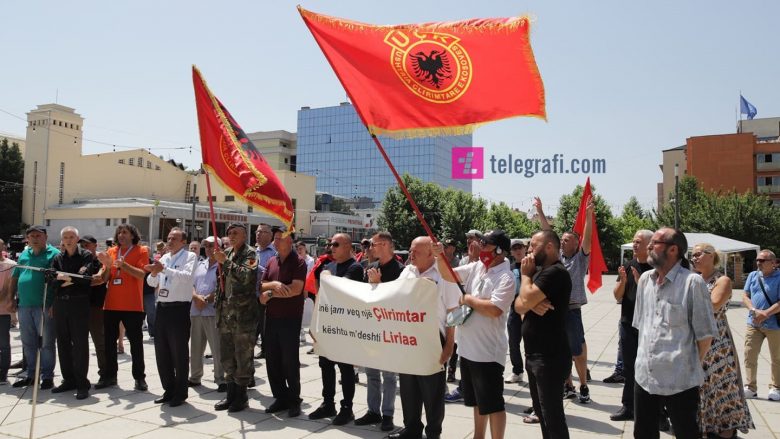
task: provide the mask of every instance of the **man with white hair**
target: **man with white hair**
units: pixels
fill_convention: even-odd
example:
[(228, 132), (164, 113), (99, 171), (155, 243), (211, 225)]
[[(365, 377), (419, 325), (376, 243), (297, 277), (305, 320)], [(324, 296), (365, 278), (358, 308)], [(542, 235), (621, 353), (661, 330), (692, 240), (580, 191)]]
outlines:
[[(76, 390), (76, 398), (80, 400), (88, 397), (91, 385), (87, 378), (89, 362), (89, 322), (91, 285), (94, 255), (90, 252), (78, 246), (79, 232), (75, 227), (67, 226), (60, 231), (63, 252), (55, 256), (52, 265), (53, 270), (60, 272), (52, 284), (55, 290), (54, 301), (54, 309), (57, 344), (61, 374), (63, 379), (61, 384), (51, 390), (53, 394)], [(67, 273), (79, 274), (87, 277), (73, 277)]]

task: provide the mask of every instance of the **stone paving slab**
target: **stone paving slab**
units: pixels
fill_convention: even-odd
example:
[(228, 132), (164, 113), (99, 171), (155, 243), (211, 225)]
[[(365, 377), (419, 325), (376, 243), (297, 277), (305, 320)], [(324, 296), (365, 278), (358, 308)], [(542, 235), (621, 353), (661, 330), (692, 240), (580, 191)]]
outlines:
[[(156, 369), (153, 342), (145, 336), (144, 351), (149, 392), (133, 391), (130, 354), (119, 355), (119, 387), (92, 392), (88, 399), (79, 402), (70, 394), (52, 394), (48, 391), (39, 391), (34, 438), (61, 438), (233, 438), (240, 439), (263, 438), (357, 438), (378, 439), (387, 436), (375, 426), (358, 426), (331, 427), (327, 420), (309, 421), (306, 415), (321, 404), (321, 378), (316, 356), (305, 354), (311, 348), (309, 343), (300, 347), (303, 415), (296, 419), (287, 419), (286, 414), (268, 415), (262, 411), (272, 400), (263, 359), (256, 361), (256, 388), (249, 391), (251, 409), (235, 414), (213, 411), (213, 405), (224, 396), (217, 393), (213, 380), (212, 360), (206, 358), (202, 386), (190, 389), (188, 404), (175, 408), (152, 403), (162, 392)], [(589, 365), (594, 380), (590, 385), (592, 402), (584, 405), (569, 399), (564, 403), (571, 437), (585, 439), (633, 437), (633, 422), (611, 422), (608, 416), (620, 407), (621, 384), (603, 384), (600, 380), (611, 374), (616, 357), (618, 338), (617, 332), (620, 308), (611, 296), (615, 276), (605, 276), (605, 286), (589, 298), (590, 303), (582, 309), (588, 345)], [(759, 398), (748, 401), (757, 428), (748, 434), (753, 439), (777, 438), (780, 433), (780, 403), (765, 400), (770, 373), (768, 348), (764, 347), (759, 360)], [(31, 392), (0, 385), (0, 438), (27, 438), (30, 432)], [(541, 438), (539, 427), (522, 423), (523, 412), (531, 403), (527, 384), (505, 384), (507, 415), (506, 437)], [(472, 409), (459, 404), (447, 404), (442, 438), (465, 439), (473, 436)], [(744, 341), (746, 310), (738, 304), (742, 291), (735, 290), (728, 316), (741, 359)], [(361, 373), (356, 391), (354, 411), (360, 417), (366, 410), (365, 374)], [(12, 329), (12, 354), (15, 361), (22, 354), (18, 329)], [(97, 382), (96, 356), (90, 358), (90, 380)], [(402, 423), (400, 397), (396, 395), (396, 426)], [(129, 354), (129, 344), (126, 340), (125, 349)]]

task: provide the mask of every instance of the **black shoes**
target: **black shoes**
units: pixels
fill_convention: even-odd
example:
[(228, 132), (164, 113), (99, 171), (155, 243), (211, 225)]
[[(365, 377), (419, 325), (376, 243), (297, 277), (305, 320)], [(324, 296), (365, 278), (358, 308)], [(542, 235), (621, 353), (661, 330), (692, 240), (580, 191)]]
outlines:
[(247, 387), (243, 386), (235, 385), (235, 396), (228, 408), (228, 412), (233, 413), (242, 411), (248, 407)]
[(301, 406), (302, 400), (298, 399), (297, 401), (291, 404), (288, 410), (288, 417), (292, 418), (300, 416), (301, 412)]
[(106, 379), (101, 377), (94, 387), (97, 391), (98, 390), (110, 387), (117, 386), (117, 379), (115, 378)]
[(319, 407), (308, 415), (309, 420), (316, 420), (336, 416), (337, 412), (334, 403), (322, 403)]
[(401, 429), (401, 430), (391, 433), (387, 436), (390, 439), (422, 439), (422, 434), (420, 433), (415, 434), (410, 430), (406, 428)]
[(76, 398), (77, 400), (81, 400), (85, 399), (89, 397), (89, 390), (87, 389), (79, 389), (76, 394)]
[(395, 426), (393, 422), (393, 416), (387, 416), (383, 415), (382, 418), (380, 429), (383, 431), (391, 431), (395, 429)]
[(221, 383), (223, 384), (219, 384), (217, 390), (218, 393), (225, 393), (227, 389), (227, 384), (225, 383)]
[(345, 425), (354, 419), (354, 414), (351, 407), (349, 407), (342, 405), (342, 406), (338, 414), (332, 420), (331, 424), (335, 426), (340, 426)]
[(40, 388), (41, 390), (45, 390), (52, 389), (54, 386), (53, 379), (49, 378), (50, 379), (43, 379), (40, 384)]
[(13, 388), (17, 388), (26, 387), (32, 385), (34, 382), (34, 380), (30, 378), (21, 378), (14, 382), (12, 385)]
[(623, 375), (616, 372), (604, 379), (603, 380), (604, 383), (610, 383), (608, 384), (619, 383), (624, 383), (625, 379)]
[(177, 398), (175, 398), (170, 400), (169, 405), (170, 407), (174, 407), (181, 406), (185, 401), (185, 399)]
[(76, 386), (73, 384), (63, 381), (61, 384), (53, 388), (52, 387), (51, 393), (63, 393), (71, 390), (75, 390)]
[(225, 383), (226, 389), (227, 394), (225, 398), (217, 403), (216, 403), (214, 407), (216, 411), (227, 410), (231, 405), (234, 399), (235, 399), (236, 387), (235, 383)]
[(625, 407), (621, 407), (619, 411), (609, 416), (612, 421), (626, 421), (633, 420), (634, 418), (633, 412)]
[(134, 390), (141, 391), (146, 391), (148, 390), (148, 386), (144, 379), (139, 379), (135, 380)]
[(359, 418), (355, 419), (354, 425), (361, 426), (382, 423), (383, 419), (382, 415), (369, 411), (366, 414)]
[(280, 400), (277, 399), (269, 406), (265, 409), (265, 413), (270, 414), (279, 412), (285, 410), (289, 409), (288, 405), (284, 402)]
[(10, 363), (9, 369), (25, 369), (26, 367), (26, 362), (23, 360), (25, 359), (21, 359), (17, 361), (11, 364)]
[(164, 394), (162, 396), (158, 398), (153, 401), (156, 404), (162, 404), (168, 402), (172, 400), (172, 396), (171, 396)]

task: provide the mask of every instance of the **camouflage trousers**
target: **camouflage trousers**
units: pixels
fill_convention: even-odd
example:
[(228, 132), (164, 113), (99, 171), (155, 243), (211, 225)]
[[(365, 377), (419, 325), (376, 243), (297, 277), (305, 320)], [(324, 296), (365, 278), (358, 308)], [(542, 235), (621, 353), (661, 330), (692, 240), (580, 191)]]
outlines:
[(220, 346), (221, 362), (224, 370), (226, 383), (234, 383), (240, 386), (247, 386), (254, 375), (254, 364), (253, 360), (255, 341), (255, 331), (253, 327), (249, 331), (237, 332), (231, 332), (220, 330)]

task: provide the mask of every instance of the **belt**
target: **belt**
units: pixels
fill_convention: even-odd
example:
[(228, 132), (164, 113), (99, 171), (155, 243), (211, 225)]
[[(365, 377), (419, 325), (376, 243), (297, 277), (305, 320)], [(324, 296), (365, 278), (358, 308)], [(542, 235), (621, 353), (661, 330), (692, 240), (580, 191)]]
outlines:
[(60, 300), (66, 300), (64, 301), (71, 300), (75, 300), (87, 298), (90, 296), (86, 295), (69, 295), (65, 294), (63, 295), (59, 295), (55, 296), (55, 299)]
[(157, 306), (164, 307), (185, 306), (190, 306), (191, 302), (179, 301), (158, 301)]

